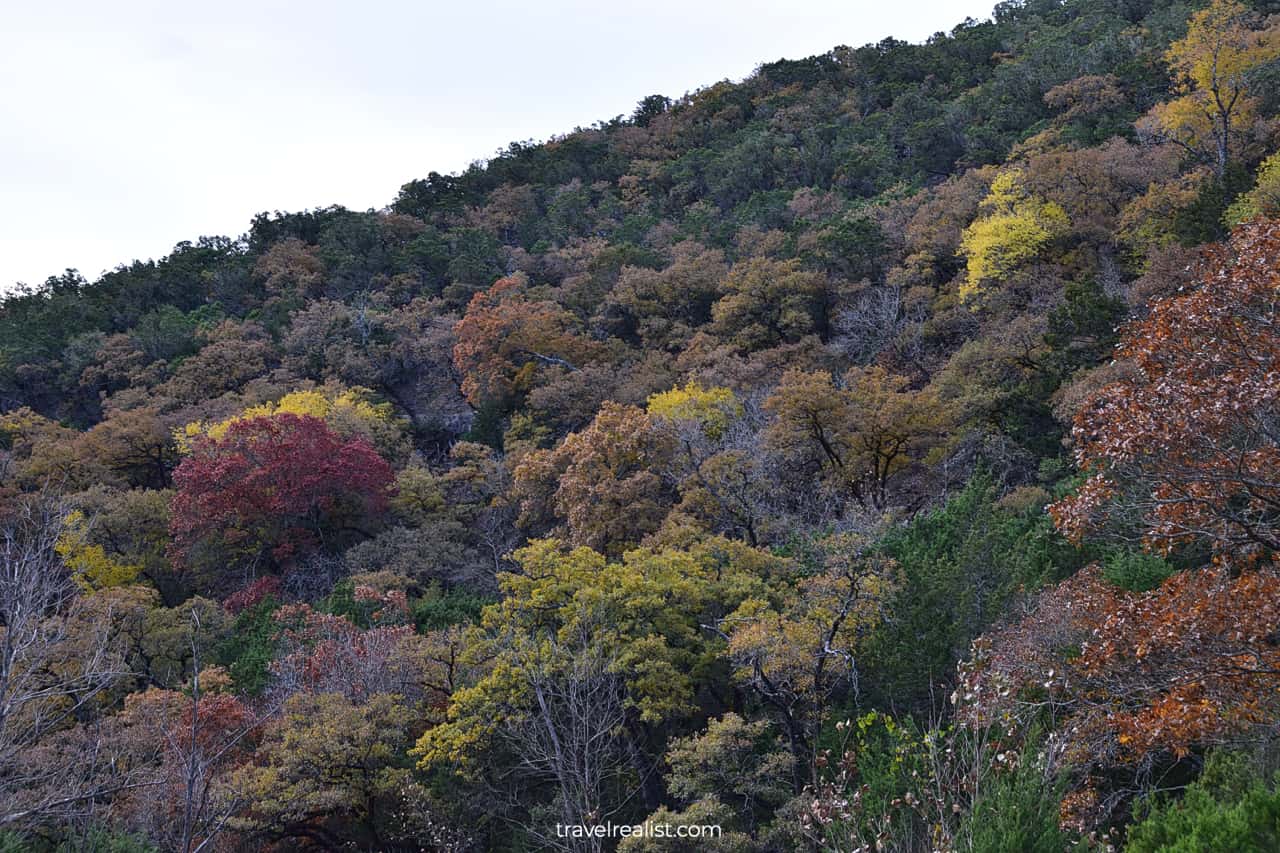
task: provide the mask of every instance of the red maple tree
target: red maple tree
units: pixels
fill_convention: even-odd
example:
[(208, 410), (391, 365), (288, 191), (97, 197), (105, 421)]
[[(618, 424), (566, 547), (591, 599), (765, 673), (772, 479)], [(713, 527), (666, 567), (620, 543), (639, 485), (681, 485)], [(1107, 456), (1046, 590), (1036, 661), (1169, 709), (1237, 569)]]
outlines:
[(357, 529), (360, 522), (385, 510), (394, 476), (390, 467), (364, 439), (342, 439), (319, 418), (287, 414), (235, 421), (221, 438), (201, 438), (173, 474), (176, 493), (171, 505), (171, 555), (181, 564), (193, 560), (199, 550), (228, 563), (268, 556), (279, 564)]

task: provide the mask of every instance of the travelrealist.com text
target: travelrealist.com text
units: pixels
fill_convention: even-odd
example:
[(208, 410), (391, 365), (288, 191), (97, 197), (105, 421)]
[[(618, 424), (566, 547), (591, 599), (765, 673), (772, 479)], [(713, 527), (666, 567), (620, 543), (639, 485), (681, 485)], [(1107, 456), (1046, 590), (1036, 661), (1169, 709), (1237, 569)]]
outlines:
[(561, 838), (622, 838), (631, 837), (654, 838), (721, 838), (722, 830), (720, 825), (691, 825), (647, 822), (640, 824), (614, 824), (610, 822), (590, 825), (572, 824), (556, 824), (556, 837)]

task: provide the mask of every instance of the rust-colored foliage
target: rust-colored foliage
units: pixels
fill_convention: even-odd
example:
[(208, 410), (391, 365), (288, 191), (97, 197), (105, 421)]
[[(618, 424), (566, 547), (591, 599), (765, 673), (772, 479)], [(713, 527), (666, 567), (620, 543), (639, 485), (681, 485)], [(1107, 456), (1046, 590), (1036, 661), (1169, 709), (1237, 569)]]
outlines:
[(1223, 568), (1178, 573), (1153, 592), (1123, 597), (1100, 624), (1075, 665), (1086, 680), (1101, 680), (1125, 705), (1110, 712), (1108, 720), (1124, 750), (1132, 754), (1162, 748), (1184, 756), (1193, 744), (1211, 742), (1232, 731), (1256, 722), (1275, 712), (1280, 688), (1280, 651), (1274, 634), (1280, 622), (1280, 578), (1272, 568), (1232, 577)]
[(347, 616), (321, 612), (304, 603), (282, 606), (273, 617), (279, 626), (280, 653), (271, 666), (277, 685), (289, 691), (340, 694), (358, 703), (378, 694), (395, 694), (406, 707), (420, 702), (439, 707), (453, 690), (461, 667), (457, 662), (461, 640), (460, 628), (449, 629), (422, 636), (413, 631), (406, 594), (398, 589), (381, 592), (367, 585), (356, 585), (353, 591), (353, 608), (364, 617), (360, 624)]
[(1136, 523), (1149, 544), (1164, 550), (1194, 540), (1209, 540), (1218, 555), (1242, 566), (1280, 549), (1280, 434), (1276, 423), (1280, 387), (1280, 221), (1256, 221), (1237, 230), (1227, 245), (1207, 249), (1204, 275), (1196, 287), (1153, 303), (1148, 316), (1127, 327), (1116, 357), (1132, 361), (1137, 371), (1097, 393), (1077, 416), (1074, 433), (1078, 465), (1092, 476), (1077, 494), (1050, 507), (1058, 527), (1075, 540), (1106, 522)]
[(623, 550), (659, 528), (675, 497), (662, 475), (675, 451), (672, 436), (655, 428), (652, 418), (638, 407), (605, 402), (591, 424), (581, 432), (571, 433), (557, 449), (533, 451), (516, 467), (514, 493), (520, 502), (521, 524), (534, 530), (547, 526), (564, 535), (571, 542), (619, 556)]
[(307, 604), (285, 605), (275, 615), (275, 620), (282, 627), (281, 638), (285, 651), (273, 665), (275, 675), (294, 688), (317, 692), (337, 692), (359, 696), (378, 691), (369, 683), (381, 681), (403, 641), (414, 634), (412, 627), (406, 624), (408, 607), (404, 593), (395, 590), (383, 595), (368, 587), (360, 586), (353, 591), (356, 604), (370, 611), (371, 628), (362, 629), (345, 616), (317, 611)]
[(211, 668), (200, 674), (201, 693), (196, 701), (184, 691), (155, 688), (126, 696), (123, 710), (111, 720), (111, 742), (119, 765), (144, 774), (145, 783), (127, 786), (107, 805), (110, 814), (124, 827), (145, 827), (163, 850), (227, 849), (228, 836), (219, 837), (224, 819), (239, 807), (235, 795), (224, 786), (227, 773), (251, 761), (262, 718), (250, 706), (224, 690), (228, 685), (226, 673)]
[(455, 328), (456, 342), (453, 351), (454, 364), (462, 376), (462, 391), (474, 406), (490, 400), (502, 400), (516, 393), (526, 392), (532, 387), (534, 376), (540, 367), (556, 367), (572, 371), (601, 354), (602, 346), (574, 332), (576, 321), (572, 314), (552, 302), (531, 300), (523, 291), (528, 287), (525, 277), (518, 275), (500, 279), (487, 290), (475, 294)]
[[(1149, 593), (1126, 593), (1108, 583), (1095, 565), (1040, 596), (1023, 619), (976, 642), (973, 657), (961, 667), (961, 682), (956, 698), (961, 718), (972, 724), (1018, 726), (1046, 707), (1065, 719), (1056, 736), (1065, 738), (1065, 758), (1090, 778), (1122, 768), (1140, 770), (1156, 761), (1186, 757), (1192, 750), (1223, 743), (1280, 713), (1280, 644), (1275, 633), (1280, 622), (1280, 566), (1273, 564), (1235, 576), (1222, 567), (1180, 572)], [(1073, 806), (1071, 820), (1082, 826), (1094, 820)], [(1071, 803), (1097, 803), (1096, 798), (1077, 794)]]
[(251, 709), (239, 698), (224, 692), (203, 693), (196, 704), (182, 692), (152, 687), (145, 691), (127, 696), (121, 719), (129, 726), (137, 726), (150, 743), (165, 745), (182, 756), (195, 750), (215, 751), (239, 737), (241, 732), (251, 727), (254, 719)]

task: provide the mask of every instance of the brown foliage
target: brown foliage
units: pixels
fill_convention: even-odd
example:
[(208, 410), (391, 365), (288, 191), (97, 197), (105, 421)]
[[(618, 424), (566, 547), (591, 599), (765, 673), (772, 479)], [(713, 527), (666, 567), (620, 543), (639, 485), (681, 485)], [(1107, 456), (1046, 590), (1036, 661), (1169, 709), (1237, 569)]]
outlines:
[(1084, 788), (1069, 800), (1069, 818), (1083, 827), (1099, 819), (1128, 792), (1121, 790), (1101, 799), (1092, 788), (1127, 773), (1134, 779), (1154, 765), (1240, 736), (1280, 714), (1280, 651), (1275, 632), (1280, 620), (1280, 574), (1275, 565), (1234, 577), (1221, 567), (1179, 572), (1150, 592), (1128, 594), (1106, 582), (1096, 564), (1038, 597), (1019, 620), (975, 642), (973, 656), (961, 666), (961, 682), (955, 697), (961, 719), (972, 725), (1024, 726), (1047, 707), (1059, 720), (1055, 737), (1064, 739), (1064, 758), (1080, 772)]
[(575, 317), (554, 303), (532, 300), (524, 293), (527, 283), (522, 275), (499, 279), (492, 287), (475, 295), (455, 328), (457, 340), (453, 350), (454, 364), (463, 377), (461, 389), (474, 406), (489, 400), (505, 400), (514, 394), (526, 392), (533, 386), (535, 377), (541, 368), (555, 366), (572, 371), (603, 354), (603, 347), (577, 333)]
[(581, 432), (571, 433), (557, 449), (531, 452), (516, 468), (514, 492), (521, 505), (520, 525), (538, 531), (560, 523), (569, 541), (616, 555), (626, 546), (636, 544), (645, 535), (657, 530), (674, 500), (673, 489), (662, 475), (675, 449), (668, 433), (655, 429), (647, 413), (635, 407), (606, 402), (590, 425)]
[(1204, 275), (1195, 288), (1154, 303), (1148, 316), (1127, 327), (1116, 357), (1133, 361), (1137, 372), (1101, 390), (1077, 416), (1074, 432), (1078, 465), (1092, 476), (1077, 494), (1051, 507), (1057, 526), (1075, 540), (1108, 520), (1136, 529), (1153, 545), (1165, 549), (1198, 540), (1208, 541), (1219, 556), (1238, 563), (1248, 563), (1280, 549), (1280, 434), (1277, 430), (1277, 407), (1280, 403), (1280, 331), (1277, 297), (1280, 279), (1274, 260), (1280, 251), (1280, 222), (1260, 221), (1236, 231), (1228, 245), (1207, 249)]

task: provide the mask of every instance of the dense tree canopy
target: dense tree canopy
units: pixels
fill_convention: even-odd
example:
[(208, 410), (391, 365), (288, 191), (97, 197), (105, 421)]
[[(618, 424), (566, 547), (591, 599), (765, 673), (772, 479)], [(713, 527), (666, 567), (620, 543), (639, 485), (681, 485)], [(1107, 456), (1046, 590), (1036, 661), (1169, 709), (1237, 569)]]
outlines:
[(1280, 249), (1280, 228), (1272, 221), (1243, 226), (1228, 243), (1208, 254), (1202, 279), (1186, 291), (1151, 304), (1148, 315), (1128, 328), (1116, 354), (1134, 365), (1127, 377), (1098, 391), (1076, 419), (1077, 461), (1091, 476), (1078, 495), (1054, 506), (1055, 517), (1063, 528), (1078, 538), (1099, 515), (1119, 516), (1117, 522), (1129, 521), (1147, 541), (1166, 550), (1207, 540), (1221, 557), (1233, 561), (1268, 560), (1280, 553), (1280, 439), (1275, 429), (1280, 393), (1280, 334), (1277, 330), (1277, 289), (1280, 279), (1274, 258)]
[[(1275, 805), (1280, 539), (1280, 289), (1280, 45), (1275, 4), (1256, 0), (1018, 0), (915, 45), (895, 40), (763, 64), (745, 79), (643, 100), (630, 115), (506, 149), (455, 174), (410, 179), (384, 209), (261, 213), (239, 238), (206, 238), (88, 280), (71, 270), (0, 299), (0, 850), (754, 851), (1174, 849), (1189, 839), (1265, 838)], [(720, 826), (714, 839), (569, 836), (556, 827), (650, 823)]]
[(285, 413), (236, 421), (228, 425), (221, 437), (210, 436), (194, 441), (190, 453), (173, 472), (176, 489), (172, 504), (172, 557), (191, 566), (207, 563), (211, 551), (234, 564), (255, 567), (264, 558), (284, 566), (309, 551), (332, 546), (328, 540), (346, 538), (385, 509), (392, 480), (392, 470), (363, 439), (343, 441), (318, 418)]

